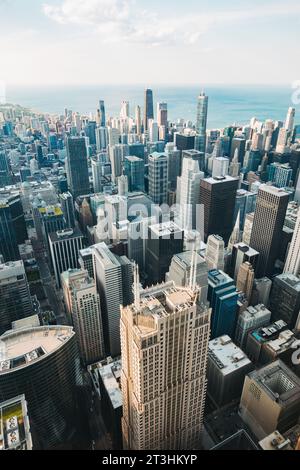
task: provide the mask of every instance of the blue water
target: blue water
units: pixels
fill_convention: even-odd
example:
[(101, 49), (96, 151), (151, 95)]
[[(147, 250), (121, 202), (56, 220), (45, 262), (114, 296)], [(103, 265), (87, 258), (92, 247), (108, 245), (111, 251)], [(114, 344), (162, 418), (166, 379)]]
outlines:
[[(11, 87), (7, 88), (7, 102), (18, 104), (43, 112), (58, 113), (62, 114), (65, 107), (74, 111), (85, 113), (95, 112), (99, 99), (105, 99), (107, 116), (118, 116), (122, 100), (129, 100), (131, 108), (131, 114), (134, 115), (134, 107), (138, 104), (143, 107), (143, 86), (109, 86), (89, 86), (17, 88)], [(269, 118), (277, 120), (284, 120), (289, 106), (292, 106), (292, 90), (290, 86), (206, 86), (205, 91), (209, 96), (209, 105), (208, 128), (218, 128), (235, 123), (246, 124), (254, 116), (261, 120)], [(173, 121), (182, 118), (195, 121), (196, 115), (197, 96), (202, 89), (189, 86), (176, 87), (168, 86), (153, 87), (155, 107), (157, 101), (167, 101), (169, 109), (169, 119)]]

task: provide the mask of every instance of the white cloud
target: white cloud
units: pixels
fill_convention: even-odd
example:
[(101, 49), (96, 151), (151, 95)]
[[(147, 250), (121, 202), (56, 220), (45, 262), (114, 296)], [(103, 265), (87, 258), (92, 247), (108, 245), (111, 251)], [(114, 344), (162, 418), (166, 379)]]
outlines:
[(186, 14), (182, 16), (170, 16), (163, 18), (155, 13), (139, 9), (133, 0), (62, 0), (59, 6), (44, 4), (43, 9), (45, 14), (54, 21), (63, 24), (74, 24), (93, 27), (93, 31), (99, 34), (104, 42), (112, 42), (125, 41), (129, 43), (135, 43), (148, 44), (153, 46), (179, 44), (192, 45), (199, 42), (202, 35), (211, 29), (220, 25), (236, 23), (240, 21), (261, 19), (291, 14), (296, 15), (300, 13), (300, 5), (294, 2), (273, 4), (271, 9), (269, 5), (262, 5), (258, 8), (249, 7), (245, 9), (228, 10), (205, 13), (197, 11), (192, 14)]

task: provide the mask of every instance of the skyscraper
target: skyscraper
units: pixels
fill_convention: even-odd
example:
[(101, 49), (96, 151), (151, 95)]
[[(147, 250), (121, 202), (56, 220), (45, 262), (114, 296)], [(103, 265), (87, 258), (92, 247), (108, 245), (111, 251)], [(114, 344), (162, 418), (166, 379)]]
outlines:
[(141, 118), (141, 108), (140, 106), (136, 106), (135, 112), (135, 116), (136, 132), (139, 137), (141, 134), (141, 129), (142, 125)]
[(176, 201), (180, 206), (180, 219), (181, 225), (184, 230), (193, 230), (197, 228), (197, 223), (196, 219), (197, 213), (197, 205), (199, 204), (200, 194), (200, 183), (201, 179), (204, 179), (204, 173), (200, 171), (199, 165), (198, 161), (191, 158), (184, 157), (182, 164), (182, 174), (177, 181), (177, 188)]
[(295, 108), (291, 107), (288, 110), (288, 111), (285, 123), (285, 129), (292, 133), (294, 129), (295, 113)]
[(92, 171), (93, 185), (94, 193), (98, 193), (102, 192), (102, 179), (103, 163), (97, 159), (93, 158), (91, 160)]
[(168, 185), (168, 159), (166, 154), (162, 153), (154, 152), (149, 157), (149, 172), (148, 176), (149, 182), (149, 195), (152, 200), (155, 204), (160, 204), (167, 203)]
[(77, 337), (81, 359), (85, 365), (94, 363), (102, 359), (105, 355), (102, 322), (100, 306), (100, 299), (96, 287), (95, 281), (89, 277), (87, 271), (76, 269), (70, 269), (62, 274), (61, 278), (66, 308), (75, 330)]
[(105, 127), (106, 125), (106, 119), (105, 108), (105, 104), (103, 100), (100, 100), (99, 103), (100, 121), (100, 127)]
[(125, 173), (128, 178), (129, 188), (130, 191), (144, 191), (145, 187), (144, 181), (145, 175), (144, 171), (145, 164), (144, 166), (144, 161), (140, 158), (133, 156), (129, 156), (125, 158)]
[(8, 262), (5, 264), (0, 264), (0, 335), (6, 331), (11, 329), (12, 322), (31, 316), (34, 312), (33, 305), (30, 293), (29, 286), (25, 272), (23, 261), (16, 261), (12, 262)]
[(87, 154), (86, 143), (84, 138), (73, 137), (69, 137), (66, 142), (67, 155), (66, 158), (66, 168), (69, 187), (74, 199), (81, 195), (85, 195), (90, 193), (90, 189), (88, 167)]
[(59, 197), (64, 217), (66, 222), (66, 226), (69, 228), (74, 228), (75, 226), (75, 219), (74, 202), (72, 194), (69, 192), (65, 193), (61, 193)]
[(197, 112), (196, 129), (196, 130), (199, 135), (199, 139), (198, 150), (202, 152), (205, 152), (206, 148), (206, 130), (207, 126), (208, 104), (208, 96), (206, 96), (204, 92), (201, 92), (198, 98)]
[(167, 283), (143, 291), (141, 295), (136, 292), (135, 304), (121, 310), (122, 369), (121, 378), (123, 397), (123, 417), (122, 421), (123, 443), (125, 449), (143, 450), (148, 449), (162, 450), (171, 449), (178, 450), (195, 449), (199, 447), (202, 428), (206, 391), (206, 370), (210, 323), (210, 310), (199, 303), (197, 290), (174, 287), (174, 283)]
[(168, 106), (166, 102), (158, 102), (157, 105), (157, 119), (158, 125), (159, 127), (164, 126), (166, 129), (168, 125)]
[(212, 234), (218, 234), (224, 239), (225, 245), (227, 245), (233, 229), (234, 223), (233, 218), (234, 214), (236, 194), (238, 187), (239, 179), (228, 176), (226, 177), (202, 179), (200, 187), (200, 203), (204, 205), (204, 223), (205, 241)]
[(224, 270), (225, 262), (225, 247), (224, 240), (218, 235), (211, 235), (208, 237), (205, 257), (207, 264), (209, 270)]
[(82, 380), (75, 332), (69, 326), (47, 326), (43, 327), (27, 328), (14, 330), (0, 338), (0, 342), (2, 346), (2, 359), (0, 363), (0, 381), (1, 399), (6, 400), (16, 397), (20, 390), (25, 394), (30, 418), (30, 425), (33, 441), (37, 450), (54, 449), (70, 446), (70, 441), (78, 424), (78, 406), (77, 387), (82, 385)]
[(22, 204), (19, 195), (15, 194), (4, 194), (0, 196), (0, 252), (3, 256), (5, 261), (19, 260), (20, 258), (18, 247), (19, 244), (23, 244), (28, 238)]
[(147, 131), (148, 129), (148, 123), (149, 119), (154, 119), (154, 114), (153, 97), (153, 93), (151, 89), (146, 89), (145, 92), (145, 96), (144, 115), (144, 130)]
[(298, 209), (298, 212), (292, 240), (289, 249), (284, 269), (284, 272), (293, 274), (298, 277), (300, 273), (300, 209)]
[(69, 269), (73, 269), (78, 267), (78, 263), (79, 251), (83, 249), (83, 242), (84, 238), (79, 229), (75, 228), (76, 229), (66, 229), (49, 234), (49, 239), (51, 258), (52, 263), (55, 275), (56, 283), (59, 288), (61, 285), (61, 274)]
[(253, 288), (255, 274), (252, 266), (249, 262), (241, 263), (238, 273), (236, 286), (238, 291), (240, 291), (244, 293), (248, 301), (250, 302)]
[(258, 192), (257, 202), (250, 242), (250, 246), (260, 253), (258, 267), (256, 272), (258, 278), (267, 275), (272, 275), (276, 259), (278, 255), (279, 246), (281, 238), (281, 233), (283, 226), (289, 199), (289, 194), (280, 189), (262, 184)]
[(292, 274), (287, 273), (276, 276), (274, 280), (270, 297), (270, 309), (272, 313), (272, 321), (284, 320), (292, 330), (295, 326), (299, 316), (300, 304), (300, 279)]

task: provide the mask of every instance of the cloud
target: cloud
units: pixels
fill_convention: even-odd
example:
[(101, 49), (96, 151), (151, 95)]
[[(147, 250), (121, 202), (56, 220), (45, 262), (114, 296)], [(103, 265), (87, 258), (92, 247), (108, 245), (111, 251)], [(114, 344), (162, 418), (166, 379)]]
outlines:
[(241, 9), (207, 12), (196, 11), (192, 14), (188, 14), (164, 18), (153, 11), (142, 10), (138, 8), (134, 0), (61, 0), (61, 4), (57, 6), (43, 4), (43, 10), (46, 16), (60, 24), (74, 24), (89, 27), (91, 31), (100, 35), (104, 43), (123, 41), (129, 43), (147, 44), (153, 46), (185, 44), (183, 45), (193, 45), (199, 43), (202, 36), (214, 27), (233, 24), (243, 21), (259, 20), (269, 18), (300, 14), (300, 5), (294, 2), (273, 4), (271, 9), (267, 4), (263, 4), (258, 8), (250, 7)]

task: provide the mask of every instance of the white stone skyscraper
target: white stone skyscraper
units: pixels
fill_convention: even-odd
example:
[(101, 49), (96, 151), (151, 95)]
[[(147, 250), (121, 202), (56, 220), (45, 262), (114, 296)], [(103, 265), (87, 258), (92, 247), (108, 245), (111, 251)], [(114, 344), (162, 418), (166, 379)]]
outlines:
[(284, 273), (291, 273), (299, 277), (300, 271), (300, 207), (298, 211), (296, 223), (292, 240), (289, 249), (284, 269)]
[(205, 257), (209, 270), (217, 269), (218, 270), (224, 270), (224, 266), (225, 248), (224, 240), (218, 235), (212, 235), (208, 237), (207, 244), (206, 253)]
[(80, 355), (82, 360), (85, 365), (94, 363), (104, 358), (105, 354), (102, 323), (99, 294), (98, 296), (95, 280), (89, 277), (86, 270), (75, 269), (64, 272), (61, 277), (65, 303), (67, 311), (75, 330), (79, 347)]
[(159, 285), (140, 292), (138, 279), (135, 279), (135, 303), (121, 310), (122, 373), (121, 379), (123, 398), (123, 416), (122, 421), (123, 443), (125, 449), (144, 450), (185, 450), (198, 448), (200, 443), (207, 386), (206, 375), (211, 310), (198, 302), (198, 289), (194, 287), (186, 288), (179, 288), (172, 282)]
[(288, 110), (288, 111), (285, 123), (285, 129), (289, 131), (290, 132), (292, 132), (294, 127), (295, 115), (295, 108), (291, 107)]
[(202, 152), (205, 152), (206, 148), (206, 130), (207, 126), (208, 104), (208, 96), (206, 96), (204, 92), (201, 92), (198, 98), (197, 113), (196, 130), (199, 135), (199, 147), (200, 148), (196, 149)]
[(176, 201), (180, 206), (180, 220), (183, 230), (189, 230), (196, 229), (196, 214), (197, 204), (199, 204), (200, 192), (200, 181), (205, 177), (204, 173), (200, 171), (198, 161), (191, 158), (183, 158), (182, 169), (182, 176), (177, 178), (177, 190)]

